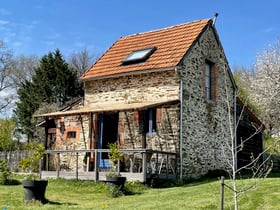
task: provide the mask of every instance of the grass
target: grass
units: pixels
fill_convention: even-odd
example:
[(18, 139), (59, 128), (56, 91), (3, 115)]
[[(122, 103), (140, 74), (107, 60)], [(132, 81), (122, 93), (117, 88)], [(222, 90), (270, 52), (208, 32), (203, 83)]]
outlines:
[[(44, 205), (38, 202), (30, 203), (25, 203), (23, 199), (23, 190), (22, 185), (0, 185), (0, 210), (4, 209), (4, 207), (9, 206), (8, 210), (17, 209), (25, 210), (26, 209), (34, 210), (40, 209), (44, 210), (59, 209), (80, 209), (78, 210), (97, 209), (115, 210), (122, 209), (156, 209), (165, 210), (170, 209), (175, 210), (185, 209), (196, 210), (211, 209), (215, 210), (219, 209), (220, 201), (220, 184), (219, 180), (206, 180), (198, 182), (193, 182), (182, 186), (166, 188), (151, 188), (143, 186), (136, 182), (129, 182), (125, 189), (129, 189), (131, 195), (122, 196), (117, 198), (110, 197), (107, 185), (103, 183), (95, 183), (91, 181), (81, 181), (57, 179), (59, 180), (49, 180), (49, 184), (45, 195), (49, 202)], [(258, 185), (256, 189), (244, 194), (240, 198), (240, 209), (245, 210), (251, 210), (280, 209), (280, 178), (269, 178), (262, 180), (258, 180)], [(225, 209), (233, 209), (232, 193), (226, 188), (225, 195)], [(226, 179), (226, 184), (230, 185), (230, 181)], [(244, 185), (240, 181), (239, 185)]]

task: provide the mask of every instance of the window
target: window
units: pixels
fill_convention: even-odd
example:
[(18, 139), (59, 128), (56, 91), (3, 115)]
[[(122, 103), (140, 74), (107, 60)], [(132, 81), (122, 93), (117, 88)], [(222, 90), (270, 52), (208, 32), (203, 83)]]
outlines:
[(129, 64), (135, 63), (142, 62), (148, 59), (151, 54), (156, 50), (156, 47), (151, 47), (149, 48), (148, 48), (132, 51), (125, 59), (124, 58), (122, 62), (124, 65)]
[(76, 138), (76, 132), (74, 131), (71, 131), (67, 132), (67, 138)]
[(206, 100), (215, 100), (216, 98), (217, 91), (216, 90), (216, 79), (217, 75), (216, 68), (215, 64), (209, 61), (207, 61), (205, 62), (204, 77), (204, 95)]
[(206, 62), (205, 67), (205, 97), (207, 100), (211, 100), (212, 98), (211, 83), (211, 76), (212, 78), (211, 71), (211, 64), (208, 62)]
[(144, 123), (144, 128), (146, 133), (152, 133), (156, 132), (156, 108), (152, 108), (148, 109), (145, 113), (145, 119), (146, 119)]

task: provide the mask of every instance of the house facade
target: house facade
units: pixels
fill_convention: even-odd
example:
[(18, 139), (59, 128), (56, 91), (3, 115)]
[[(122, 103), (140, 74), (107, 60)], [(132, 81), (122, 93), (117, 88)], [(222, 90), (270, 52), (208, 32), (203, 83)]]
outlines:
[[(152, 31), (122, 37), (113, 44), (92, 66), (81, 78), (85, 86), (84, 104), (75, 109), (40, 115), (48, 121), (53, 120), (55, 125), (46, 129), (46, 149), (53, 150), (106, 149), (109, 143), (117, 142), (124, 151), (142, 149), (154, 151), (168, 152), (176, 155), (172, 157), (173, 161), (172, 169), (177, 176), (184, 177), (199, 177), (210, 170), (221, 169), (229, 169), (232, 156), (230, 149), (234, 139), (235, 94), (236, 89), (227, 60), (212, 19), (205, 19)], [(76, 157), (67, 154), (60, 156), (60, 164), (71, 170), (76, 159), (80, 162), (84, 162), (84, 154)], [(105, 167), (108, 163), (106, 154), (96, 156), (92, 154), (87, 157), (87, 168), (96, 168), (94, 159), (98, 158), (99, 167)], [(123, 171), (131, 170), (131, 159), (124, 155), (123, 166)], [(150, 160), (157, 154), (152, 152)], [(82, 170), (82, 164), (79, 164), (79, 170)]]

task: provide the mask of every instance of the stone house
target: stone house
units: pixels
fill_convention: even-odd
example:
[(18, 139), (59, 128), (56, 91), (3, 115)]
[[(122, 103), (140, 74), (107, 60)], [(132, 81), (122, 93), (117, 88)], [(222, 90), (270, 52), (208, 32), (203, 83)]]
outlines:
[[(228, 146), (232, 144), (232, 138), (231, 134), (234, 128), (235, 98), (236, 87), (219, 37), (212, 19), (205, 19), (177, 25), (157, 30), (140, 33), (122, 37), (118, 40), (82, 75), (81, 79), (84, 83), (85, 93), (82, 103), (77, 108), (41, 115), (50, 123), (46, 130), (46, 149), (60, 151), (106, 149), (109, 142), (118, 142), (123, 151), (143, 150), (141, 154), (148, 151), (152, 155), (147, 160), (155, 158), (162, 166), (165, 154), (169, 154), (173, 162), (170, 166), (177, 177), (199, 177), (211, 170), (228, 168), (227, 163), (231, 158)], [(97, 166), (101, 168), (109, 166), (107, 154), (89, 156), (87, 160), (87, 170), (94, 170)], [(124, 155), (122, 171), (132, 171), (134, 160)], [(73, 168), (75, 158), (60, 157), (60, 163), (67, 168)], [(77, 156), (78, 163), (83, 160), (84, 155)], [(145, 171), (144, 166), (140, 171)], [(167, 153), (155, 153), (158, 151)]]

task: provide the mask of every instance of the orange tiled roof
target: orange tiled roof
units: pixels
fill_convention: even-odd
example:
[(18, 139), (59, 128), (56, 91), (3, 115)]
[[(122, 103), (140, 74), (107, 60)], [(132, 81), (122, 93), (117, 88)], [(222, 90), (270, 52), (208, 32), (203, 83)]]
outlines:
[[(155, 69), (173, 67), (177, 66), (180, 61), (207, 24), (209, 23), (210, 19), (206, 19), (178, 25), (170, 27), (152, 31), (132, 35), (124, 37), (122, 37), (118, 40), (105, 52), (101, 58), (96, 61), (92, 66), (81, 78), (83, 80), (112, 75), (116, 74)], [(122, 60), (128, 56), (132, 51), (155, 46), (158, 49), (144, 62), (127, 65), (122, 65)]]

